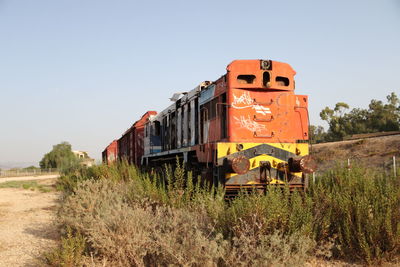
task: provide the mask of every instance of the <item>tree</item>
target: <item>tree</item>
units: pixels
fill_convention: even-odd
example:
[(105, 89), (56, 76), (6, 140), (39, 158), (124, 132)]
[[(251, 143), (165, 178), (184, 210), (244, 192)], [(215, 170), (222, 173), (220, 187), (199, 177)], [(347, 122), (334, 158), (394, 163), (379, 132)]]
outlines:
[(40, 162), (40, 166), (42, 169), (55, 168), (59, 169), (62, 171), (64, 171), (79, 165), (80, 160), (76, 157), (72, 151), (71, 146), (68, 142), (63, 142), (53, 146), (53, 149), (48, 153), (46, 153)]
[(332, 141), (343, 140), (343, 137), (354, 134), (369, 133), (387, 131), (396, 131), (400, 130), (400, 101), (394, 92), (386, 97), (388, 102), (386, 105), (382, 101), (376, 100), (371, 100), (368, 109), (355, 108), (346, 113), (349, 107), (346, 103), (340, 102), (336, 104), (334, 110), (327, 107), (321, 111), (320, 115), (321, 119), (328, 122), (329, 128), (325, 137), (327, 141)]
[(395, 93), (391, 93), (387, 98), (388, 103), (384, 105), (382, 101), (372, 100), (369, 106), (369, 110), (370, 114), (369, 121), (370, 127), (375, 131), (396, 131), (400, 130), (400, 102), (398, 98)]
[(28, 171), (39, 170), (39, 168), (35, 166), (32, 165), (32, 166), (27, 167), (23, 168), (23, 170)]
[(333, 110), (328, 107), (327, 107), (320, 112), (320, 115), (321, 119), (327, 121), (329, 126), (328, 134), (326, 135), (327, 141), (334, 141), (341, 140), (346, 134), (346, 129), (348, 122), (346, 122), (345, 111), (349, 108), (348, 104), (347, 104), (343, 102), (338, 102)]
[(309, 129), (310, 137), (310, 141), (312, 144), (324, 142), (326, 140), (326, 136), (327, 134), (322, 126), (320, 126), (310, 125)]

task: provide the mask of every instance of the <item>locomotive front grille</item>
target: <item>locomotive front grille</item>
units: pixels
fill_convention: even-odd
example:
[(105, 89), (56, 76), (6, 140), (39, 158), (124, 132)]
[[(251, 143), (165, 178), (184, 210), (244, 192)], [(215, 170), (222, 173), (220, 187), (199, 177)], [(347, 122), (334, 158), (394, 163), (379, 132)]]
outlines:
[[(269, 185), (283, 185), (287, 184), (294, 187), (301, 187), (304, 183), (303, 173), (299, 172), (293, 172), (289, 170), (288, 163), (289, 159), (304, 156), (308, 154), (308, 144), (290, 143), (239, 143), (232, 142), (228, 143), (218, 143), (217, 148), (217, 165), (224, 170), (225, 185), (226, 191), (236, 191), (239, 187), (248, 188), (257, 188)], [(236, 158), (243, 158), (248, 158), (249, 164), (249, 170), (245, 173), (236, 173), (231, 168), (227, 168), (227, 163), (231, 162)]]

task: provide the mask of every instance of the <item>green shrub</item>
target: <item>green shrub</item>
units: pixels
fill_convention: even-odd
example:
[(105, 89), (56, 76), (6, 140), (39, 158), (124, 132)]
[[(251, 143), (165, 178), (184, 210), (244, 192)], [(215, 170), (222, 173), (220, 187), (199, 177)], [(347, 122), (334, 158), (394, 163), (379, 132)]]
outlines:
[(81, 266), (82, 261), (86, 245), (84, 237), (78, 232), (74, 234), (70, 228), (67, 228), (66, 236), (61, 238), (61, 244), (59, 248), (57, 248), (50, 252), (45, 254), (44, 257), (46, 263), (52, 266), (69, 267)]
[(399, 181), (393, 177), (384, 175), (361, 168), (354, 168), (350, 170), (338, 168), (330, 171), (318, 179), (310, 188), (310, 194), (314, 204), (314, 233), (317, 241), (335, 238), (337, 246), (335, 250), (337, 256), (355, 258), (369, 262), (385, 259), (390, 259), (399, 254), (400, 250), (400, 194)]
[(67, 194), (72, 193), (79, 183), (87, 180), (91, 180), (108, 179), (116, 181), (127, 180), (130, 175), (136, 175), (136, 168), (132, 166), (129, 166), (126, 161), (112, 167), (109, 167), (105, 165), (96, 165), (88, 168), (83, 166), (73, 169), (68, 172), (64, 173), (58, 180), (57, 185), (57, 189)]

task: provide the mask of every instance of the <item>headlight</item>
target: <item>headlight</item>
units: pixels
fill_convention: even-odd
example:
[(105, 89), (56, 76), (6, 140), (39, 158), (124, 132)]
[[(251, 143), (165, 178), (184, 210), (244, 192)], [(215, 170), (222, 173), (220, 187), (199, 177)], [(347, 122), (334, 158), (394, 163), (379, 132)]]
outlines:
[(311, 173), (315, 172), (316, 168), (317, 167), (315, 162), (310, 155), (305, 156), (300, 158), (291, 158), (288, 160), (289, 170), (292, 172), (298, 172)]
[(248, 158), (242, 155), (237, 157), (236, 157), (228, 161), (232, 171), (238, 174), (243, 174), (247, 173), (250, 167), (250, 162)]
[(271, 70), (272, 66), (272, 64), (271, 60), (261, 60), (260, 63), (260, 68), (263, 70)]

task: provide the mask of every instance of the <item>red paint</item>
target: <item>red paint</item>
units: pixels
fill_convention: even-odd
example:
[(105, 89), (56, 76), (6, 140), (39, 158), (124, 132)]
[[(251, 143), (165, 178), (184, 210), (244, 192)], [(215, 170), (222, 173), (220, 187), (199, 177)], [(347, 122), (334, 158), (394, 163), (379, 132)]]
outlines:
[(158, 113), (155, 111), (148, 111), (126, 131), (118, 141), (118, 145), (119, 151), (118, 158), (122, 160), (127, 160), (129, 164), (134, 164), (138, 166), (140, 165), (142, 157), (144, 153), (144, 144), (143, 140), (144, 136), (144, 127), (147, 120), (151, 115), (155, 115)]
[(102, 153), (102, 158), (103, 162), (109, 165), (116, 161), (118, 156), (118, 142), (119, 141), (115, 140), (111, 143), (110, 143)]
[[(308, 140), (308, 120), (307, 111), (308, 101), (307, 96), (299, 95), (294, 95), (294, 76), (296, 73), (289, 64), (273, 61), (271, 70), (261, 70), (259, 60), (238, 60), (233, 62), (227, 67), (228, 73), (228, 101), (230, 105), (228, 119), (228, 142), (274, 143), (293, 143), (299, 140)], [(238, 82), (238, 75), (254, 75), (255, 78), (252, 84), (245, 84)], [(264, 72), (268, 72), (270, 77), (268, 85), (264, 83)], [(286, 78), (288, 84), (285, 86), (279, 79)]]

